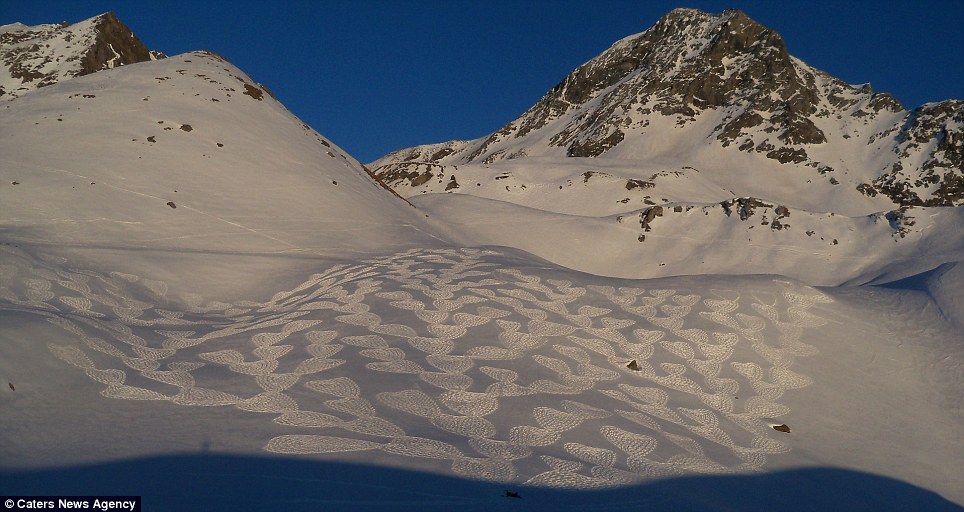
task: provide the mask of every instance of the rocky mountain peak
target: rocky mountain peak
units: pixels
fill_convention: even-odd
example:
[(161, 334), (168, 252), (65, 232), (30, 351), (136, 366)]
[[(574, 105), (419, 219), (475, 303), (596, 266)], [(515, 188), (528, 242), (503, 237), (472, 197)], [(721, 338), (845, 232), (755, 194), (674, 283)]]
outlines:
[(0, 34), (0, 99), (10, 99), (21, 96), (31, 91), (66, 79), (120, 66), (162, 58), (163, 54), (149, 50), (112, 11), (74, 24), (52, 24), (29, 26), (17, 23), (4, 26)]
[[(743, 151), (757, 151), (779, 161), (806, 160), (797, 150), (776, 151), (777, 145), (823, 144), (827, 135), (809, 118), (815, 114), (829, 115), (829, 111), (819, 112), (821, 102), (845, 108), (855, 105), (854, 95), (871, 95), (873, 91), (856, 89), (793, 59), (780, 35), (736, 9), (713, 14), (693, 9), (675, 9), (658, 20), (649, 30), (619, 40), (607, 50), (574, 70), (541, 98), (531, 109), (458, 157), (459, 163), (484, 162), (523, 157), (533, 152), (516, 140), (535, 134), (551, 147), (564, 148), (568, 157), (597, 157), (623, 142), (632, 131), (642, 131), (650, 124), (653, 115), (675, 117), (679, 125), (686, 125), (707, 110), (720, 110), (723, 118), (711, 135), (725, 146), (736, 142)], [(902, 110), (896, 100), (883, 98), (871, 110)], [(754, 129), (773, 134), (773, 138), (748, 136)], [(453, 151), (440, 156), (454, 161)]]
[(850, 85), (791, 56), (781, 35), (736, 9), (714, 14), (694, 9), (674, 9), (645, 31), (623, 38), (596, 57), (579, 66), (549, 90), (528, 111), (486, 137), (470, 141), (452, 141), (398, 150), (372, 163), (376, 174), (408, 187), (436, 187), (435, 181), (422, 181), (428, 172), (418, 166), (486, 165), (531, 157), (566, 158), (602, 157), (608, 160), (637, 161), (644, 164), (675, 162), (682, 173), (695, 168), (728, 174), (718, 163), (735, 159), (759, 169), (795, 169), (807, 184), (821, 182), (856, 195), (855, 202), (881, 195), (900, 205), (964, 205), (962, 155), (962, 103), (953, 101), (926, 105), (909, 112), (890, 94), (877, 92), (868, 84)]
[(665, 116), (680, 116), (685, 124), (703, 110), (726, 108), (733, 110), (716, 134), (724, 144), (734, 142), (745, 129), (763, 124), (762, 111), (769, 113), (770, 124), (782, 142), (793, 144), (819, 144), (826, 141), (824, 134), (806, 118), (815, 113), (821, 95), (812, 72), (809, 77), (789, 54), (781, 35), (761, 25), (739, 10), (730, 10), (715, 15), (692, 9), (677, 9), (667, 14), (647, 31), (621, 40), (601, 55), (578, 68), (550, 91), (518, 123), (517, 137), (543, 127), (553, 120), (576, 109), (593, 110), (553, 135), (552, 144), (567, 147), (569, 156), (597, 156), (620, 143), (625, 137), (625, 128), (646, 124), (644, 117), (654, 111)]
[(79, 75), (83, 75), (117, 66), (152, 60), (152, 53), (137, 37), (130, 29), (117, 18), (114, 12), (109, 12), (93, 18), (96, 36), (92, 45), (86, 54), (81, 58), (82, 68)]

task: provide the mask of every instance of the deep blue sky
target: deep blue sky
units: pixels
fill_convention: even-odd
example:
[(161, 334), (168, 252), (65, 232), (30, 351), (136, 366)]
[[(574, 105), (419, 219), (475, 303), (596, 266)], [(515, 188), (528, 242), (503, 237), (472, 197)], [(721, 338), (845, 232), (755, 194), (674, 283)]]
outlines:
[(150, 48), (172, 55), (202, 48), (222, 54), (258, 81), (265, 83), (291, 111), (365, 163), (393, 150), (417, 144), (487, 135), (526, 110), (570, 71), (625, 36), (641, 32), (674, 7), (693, 7), (716, 13), (733, 6), (783, 35), (791, 54), (852, 84), (870, 82), (878, 90), (892, 93), (909, 109), (929, 101), (964, 97), (964, 0), (851, 1), (567, 0), (301, 1), (33, 0), (0, 0), (0, 24), (18, 21), (28, 24), (76, 22), (112, 9)]

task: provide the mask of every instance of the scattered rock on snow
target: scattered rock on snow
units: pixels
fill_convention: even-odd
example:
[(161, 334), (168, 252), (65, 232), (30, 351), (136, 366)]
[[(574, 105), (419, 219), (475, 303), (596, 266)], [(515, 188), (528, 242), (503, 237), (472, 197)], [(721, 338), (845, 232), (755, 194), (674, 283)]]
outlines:
[(459, 188), (459, 185), (457, 181), (456, 182), (456, 177), (453, 175), (448, 183), (445, 188), (445, 192), (450, 190)]

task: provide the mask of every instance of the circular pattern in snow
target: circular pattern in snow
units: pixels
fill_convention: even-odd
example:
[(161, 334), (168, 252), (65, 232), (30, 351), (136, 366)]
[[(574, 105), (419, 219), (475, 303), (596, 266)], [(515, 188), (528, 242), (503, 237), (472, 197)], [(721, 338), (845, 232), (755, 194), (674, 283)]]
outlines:
[(232, 406), (245, 414), (266, 414), (273, 424), (295, 432), (271, 438), (264, 450), (287, 454), (359, 454), (359, 459), (410, 457), (446, 466), (455, 474), (475, 478), (577, 488), (616, 486), (669, 475), (760, 470), (770, 455), (789, 451), (786, 435), (768, 426), (790, 410), (779, 402), (785, 391), (807, 387), (813, 380), (793, 368), (794, 360), (817, 352), (801, 340), (806, 330), (824, 323), (813, 308), (830, 300), (815, 290), (787, 282), (753, 280), (744, 290), (613, 287), (543, 277), (542, 272), (499, 267), (498, 253), (476, 250), (413, 250), (352, 265), (338, 265), (265, 302), (207, 303), (197, 295), (183, 297), (182, 308), (173, 311), (134, 297), (162, 299), (173, 293), (166, 284), (127, 274), (64, 270), (61, 263), (44, 261), (13, 248), (0, 248), (5, 261), (0, 289), (0, 309), (32, 312), (65, 330), (72, 342), (48, 345), (51, 353), (104, 387), (105, 397), (132, 400), (165, 400), (188, 406)]

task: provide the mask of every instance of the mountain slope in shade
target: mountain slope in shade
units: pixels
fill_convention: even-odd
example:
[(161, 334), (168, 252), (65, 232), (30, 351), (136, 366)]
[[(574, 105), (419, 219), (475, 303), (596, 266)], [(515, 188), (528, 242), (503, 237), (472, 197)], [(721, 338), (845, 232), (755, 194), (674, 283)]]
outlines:
[[(626, 178), (642, 178), (658, 170), (682, 174), (693, 180), (709, 180), (723, 189), (734, 190), (730, 196), (752, 196), (787, 203), (799, 196), (833, 195), (831, 211), (852, 202), (883, 211), (884, 204), (950, 206), (964, 203), (961, 184), (964, 179), (964, 103), (954, 100), (928, 104), (908, 113), (893, 97), (864, 86), (851, 86), (790, 56), (781, 37), (735, 9), (716, 15), (690, 9), (676, 9), (662, 18), (651, 29), (616, 42), (610, 49), (581, 66), (543, 96), (530, 110), (489, 136), (471, 141), (455, 141), (395, 151), (370, 165), (404, 195), (445, 191), (426, 175), (425, 163), (447, 166), (446, 175), (458, 175), (451, 166), (472, 164), (493, 167), (485, 180), (487, 186), (503, 169), (498, 164), (510, 160), (530, 161), (533, 157), (592, 158), (623, 163)], [(477, 189), (470, 185), (455, 192), (473, 194)], [(661, 185), (657, 180), (652, 198), (660, 198)], [(591, 160), (582, 164), (588, 172), (595, 165)], [(812, 209), (803, 203), (793, 206)]]
[(149, 50), (116, 16), (112, 11), (99, 16), (74, 24), (27, 26), (17, 23), (0, 26), (0, 99), (7, 100), (21, 96), (33, 90), (70, 78), (129, 64), (156, 59), (164, 55)]

